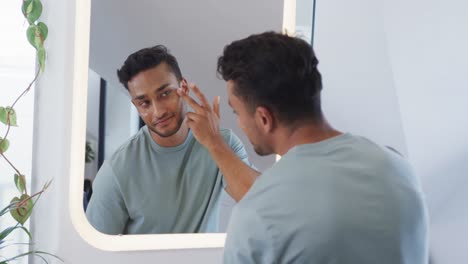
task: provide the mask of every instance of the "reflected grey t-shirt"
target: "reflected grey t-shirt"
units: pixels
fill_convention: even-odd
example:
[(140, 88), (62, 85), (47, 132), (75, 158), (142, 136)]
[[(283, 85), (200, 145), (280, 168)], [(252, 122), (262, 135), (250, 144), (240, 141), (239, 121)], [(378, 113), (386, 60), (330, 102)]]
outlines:
[(224, 263), (269, 263), (348, 264), (427, 264), (427, 224), (426, 211), (418, 181), (405, 160), (397, 154), (375, 144), (367, 139), (349, 134), (344, 134), (318, 143), (300, 145), (293, 148), (272, 167), (261, 175), (241, 201), (234, 207), (230, 221), (224, 255)]
[[(155, 143), (145, 125), (139, 132), (116, 151), (109, 160), (105, 161), (98, 173), (93, 184), (93, 194), (86, 211), (86, 215), (89, 221), (98, 231), (108, 234), (141, 234), (174, 233), (219, 232), (225, 231), (219, 224), (219, 219), (222, 209), (220, 199), (226, 199), (234, 205), (234, 200), (224, 191), (225, 183), (222, 175), (207, 149), (197, 142), (190, 131), (187, 138), (182, 144), (175, 147), (162, 147)], [(248, 163), (247, 154), (241, 142), (231, 130), (221, 129), (221, 133), (228, 144), (233, 150), (244, 162)]]

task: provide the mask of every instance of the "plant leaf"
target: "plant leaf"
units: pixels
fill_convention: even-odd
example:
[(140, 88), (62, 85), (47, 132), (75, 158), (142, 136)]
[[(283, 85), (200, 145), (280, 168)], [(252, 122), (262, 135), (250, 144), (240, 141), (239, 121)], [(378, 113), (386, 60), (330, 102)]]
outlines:
[(1, 250), (8, 247), (18, 245), (27, 245), (31, 246), (34, 244), (30, 243), (13, 243), (2, 246), (1, 245), (2, 240), (1, 242), (0, 240), (0, 250)]
[(27, 14), (31, 13), (31, 12), (33, 8), (33, 0), (23, 0), (22, 8), (22, 12), (25, 17), (26, 18), (27, 18)]
[(2, 153), (6, 152), (9, 147), (9, 140), (7, 139), (3, 139), (1, 136), (0, 139), (0, 153)]
[(20, 193), (24, 193), (25, 190), (26, 180), (24, 175), (20, 175), (16, 174), (14, 176), (14, 181), (16, 186)]
[(43, 48), (43, 39), (41, 33), (41, 31), (37, 25), (35, 25), (34, 30), (35, 30), (34, 34), (34, 48), (35, 46), (38, 51), (41, 48)]
[[(8, 117), (9, 114), (9, 120), (10, 126), (17, 126), (17, 122), (16, 111), (10, 107), (6, 107), (5, 110)], [(6, 124), (8, 125), (8, 118), (7, 116)]]
[(7, 228), (0, 233), (0, 241), (7, 237), (11, 232), (17, 229), (21, 229), (22, 230), (27, 234), (30, 239), (32, 239), (32, 237), (30, 233), (26, 228), (22, 226), (16, 225), (17, 226), (12, 226)]
[(4, 230), (0, 233), (0, 240), (2, 240), (8, 236), (12, 231), (16, 229), (15, 226), (11, 226), (13, 227), (9, 227)]
[(4, 208), (0, 211), (0, 216), (1, 216), (7, 213), (13, 208), (15, 207), (17, 203), (10, 203), (9, 205)]
[(48, 263), (46, 259), (40, 255), (47, 255), (55, 258), (62, 262), (65, 262), (61, 258), (53, 254), (48, 253), (43, 251), (29, 251), (24, 253), (23, 253), (8, 259), (4, 260), (0, 264), (3, 264), (8, 262), (25, 256), (32, 255), (39, 257), (46, 263)]
[(8, 125), (7, 120), (7, 112), (5, 107), (0, 107), (0, 122), (5, 123), (3, 124)]
[(33, 206), (33, 202), (29, 195), (25, 194), (22, 194), (20, 198), (16, 197), (14, 197), (11, 201), (11, 203), (15, 202), (19, 202), (16, 207), (12, 210), (10, 212), (13, 218), (19, 223), (23, 225), (31, 215)]
[(31, 12), (26, 12), (26, 17), (29, 23), (30, 24), (34, 24), (34, 22), (38, 20), (42, 13), (43, 6), (42, 5), (41, 1), (36, 0), (32, 0), (31, 4), (28, 6), (26, 11), (30, 11)]
[(42, 43), (41, 46), (37, 51), (37, 56), (39, 63), (41, 71), (43, 72), (45, 68), (46, 51), (42, 46)]
[(29, 42), (33, 47), (37, 49), (35, 40), (36, 36), (36, 30), (37, 26), (33, 24), (29, 26), (26, 32), (27, 36), (27, 38)]
[(46, 24), (42, 22), (39, 22), (37, 25), (38, 29), (39, 28), (42, 38), (42, 42), (44, 42), (48, 35), (48, 28)]

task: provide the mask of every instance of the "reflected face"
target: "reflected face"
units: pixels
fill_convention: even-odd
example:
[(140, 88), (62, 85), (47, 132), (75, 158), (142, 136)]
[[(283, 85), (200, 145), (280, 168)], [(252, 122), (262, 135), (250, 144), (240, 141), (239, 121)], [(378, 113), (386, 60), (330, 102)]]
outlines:
[(261, 156), (269, 155), (273, 153), (272, 149), (268, 142), (266, 134), (262, 132), (262, 128), (260, 124), (260, 121), (257, 116), (257, 112), (252, 113), (248, 108), (246, 104), (242, 99), (242, 98), (235, 95), (234, 90), (235, 83), (231, 80), (227, 81), (228, 99), (229, 104), (237, 118), (238, 125), (243, 131), (248, 138), (254, 149), (257, 154)]
[(186, 106), (183, 100), (176, 94), (176, 89), (180, 87), (185, 80), (179, 82), (169, 66), (164, 62), (155, 67), (139, 73), (131, 79), (128, 83), (129, 92), (131, 96), (131, 100), (137, 109), (141, 118), (151, 131), (161, 137), (170, 137), (178, 132), (184, 120), (186, 112)]

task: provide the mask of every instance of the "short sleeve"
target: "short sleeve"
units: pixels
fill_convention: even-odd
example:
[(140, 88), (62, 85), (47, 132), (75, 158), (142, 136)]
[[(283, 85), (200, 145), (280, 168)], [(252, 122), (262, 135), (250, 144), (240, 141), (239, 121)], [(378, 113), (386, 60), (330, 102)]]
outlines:
[(267, 224), (252, 210), (244, 208), (235, 207), (230, 220), (224, 251), (223, 258), (223, 264), (234, 264), (241, 263), (245, 264), (256, 263), (266, 263), (270, 264), (275, 263), (275, 251), (273, 247), (273, 241), (268, 231)]
[(123, 233), (128, 219), (128, 213), (124, 202), (122, 196), (119, 185), (118, 185), (113, 171), (108, 162), (105, 162), (99, 171), (93, 183), (93, 194), (89, 202), (86, 212), (86, 216), (91, 225), (99, 231), (103, 233), (116, 235)]
[(231, 148), (242, 161), (250, 166), (252, 166), (252, 165), (248, 159), (248, 155), (244, 147), (244, 146), (238, 137), (231, 131), (230, 130), (229, 144)]
[[(253, 164), (249, 161), (247, 152), (243, 144), (239, 138), (231, 131), (233, 130), (227, 130), (223, 131), (225, 134), (225, 139), (227, 143), (228, 143), (230, 147), (241, 160), (249, 166), (256, 170), (257, 170)], [(223, 183), (223, 188), (227, 188), (227, 184), (223, 176), (222, 185)]]

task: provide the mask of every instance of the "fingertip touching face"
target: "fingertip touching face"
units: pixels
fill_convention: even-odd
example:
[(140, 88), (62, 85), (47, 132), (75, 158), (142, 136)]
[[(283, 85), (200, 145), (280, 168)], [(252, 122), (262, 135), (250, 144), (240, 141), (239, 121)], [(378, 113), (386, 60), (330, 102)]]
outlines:
[(169, 65), (164, 62), (152, 68), (141, 72), (134, 76), (128, 83), (128, 88), (132, 102), (138, 111), (140, 116), (149, 129), (160, 137), (170, 137), (179, 131), (185, 117), (186, 111), (186, 107), (184, 101), (177, 95), (176, 91), (186, 80), (179, 81), (176, 77)]
[(268, 143), (267, 135), (263, 131), (260, 119), (259, 121), (257, 110), (253, 112), (249, 108), (244, 100), (240, 97), (235, 94), (235, 82), (231, 80), (227, 81), (228, 98), (228, 102), (233, 111), (237, 118), (238, 126), (242, 129), (244, 133), (247, 137), (252, 145), (256, 153), (261, 156), (269, 155), (273, 153), (273, 151)]

